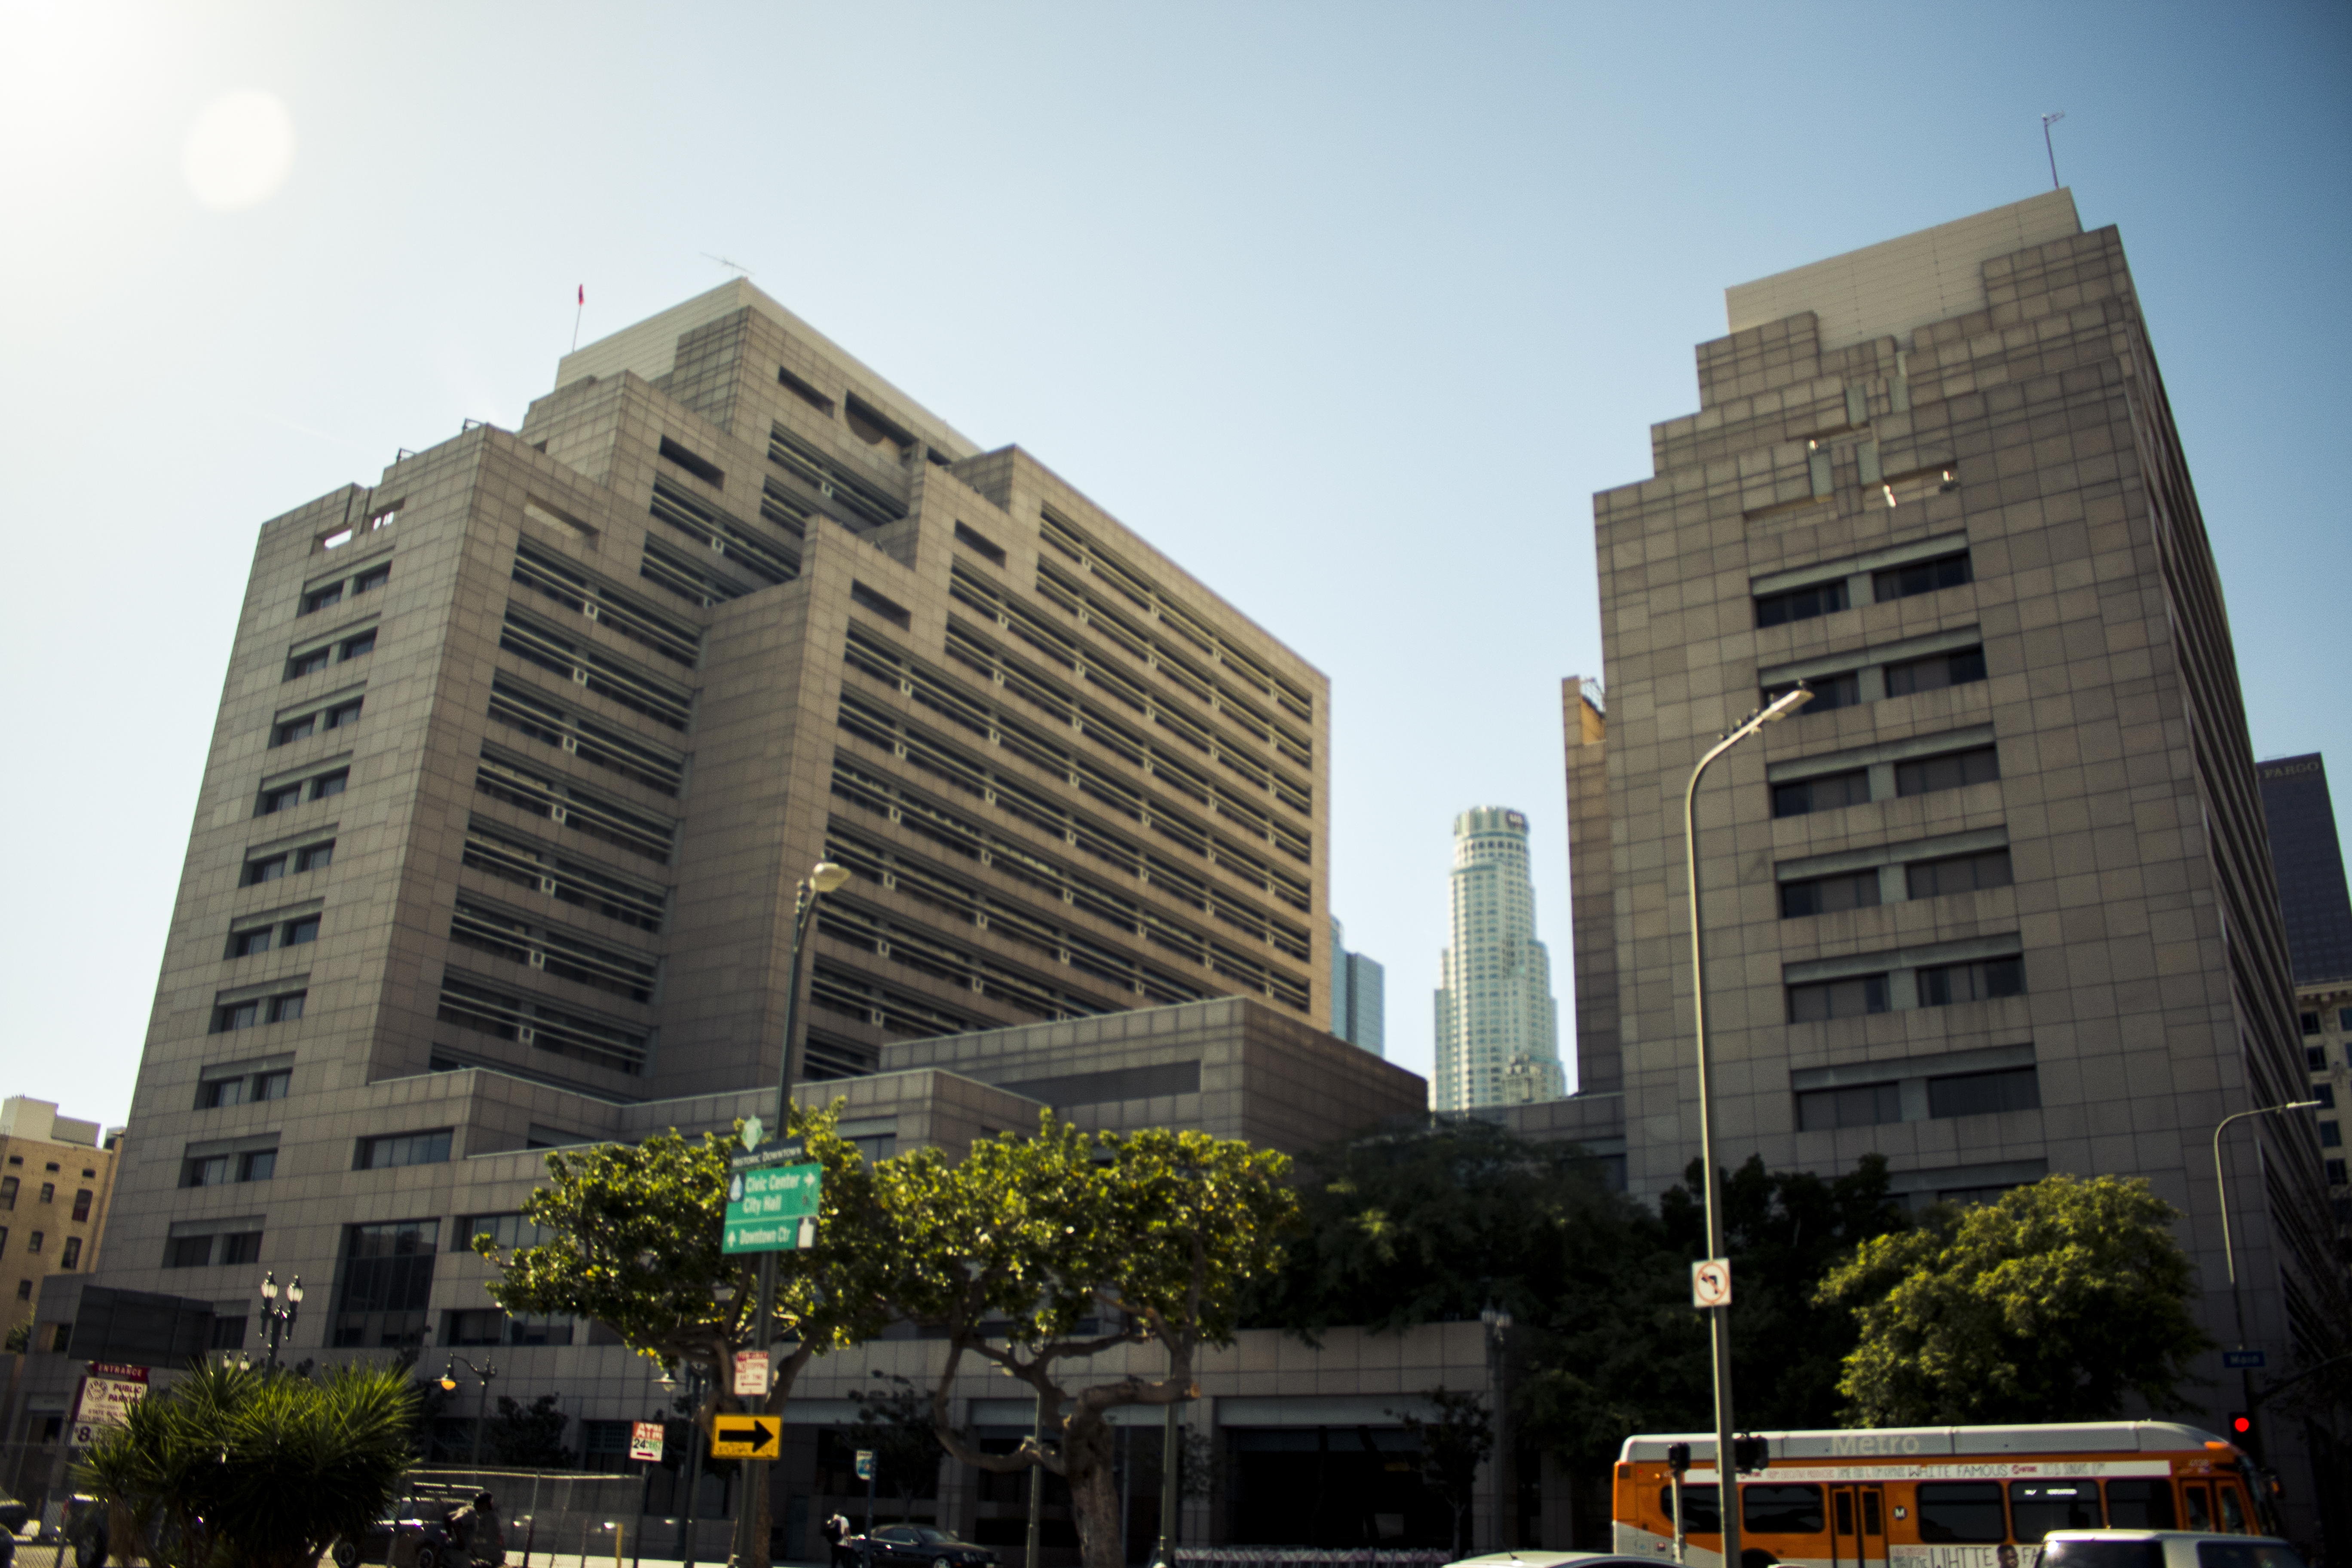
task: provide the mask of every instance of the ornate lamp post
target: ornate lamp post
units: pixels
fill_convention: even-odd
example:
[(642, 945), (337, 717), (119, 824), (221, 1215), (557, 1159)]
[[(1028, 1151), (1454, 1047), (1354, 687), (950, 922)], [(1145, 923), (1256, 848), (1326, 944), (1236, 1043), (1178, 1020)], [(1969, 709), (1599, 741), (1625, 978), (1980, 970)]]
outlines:
[(274, 1279), (274, 1271), (267, 1271), (259, 1289), (263, 1300), (262, 1313), (268, 1347), (268, 1368), (274, 1371), (278, 1365), (281, 1342), (289, 1336), (304, 1295), (299, 1275), (296, 1275), (282, 1290)]
[(445, 1391), (455, 1392), (459, 1385), (453, 1373), (456, 1365), (462, 1363), (479, 1382), (479, 1392), (472, 1449), (471, 1465), (478, 1472), (479, 1468), (488, 1388), (491, 1382), (499, 1373), (494, 1364), (478, 1365), (463, 1355), (452, 1354), (439, 1381), (440, 1385)]

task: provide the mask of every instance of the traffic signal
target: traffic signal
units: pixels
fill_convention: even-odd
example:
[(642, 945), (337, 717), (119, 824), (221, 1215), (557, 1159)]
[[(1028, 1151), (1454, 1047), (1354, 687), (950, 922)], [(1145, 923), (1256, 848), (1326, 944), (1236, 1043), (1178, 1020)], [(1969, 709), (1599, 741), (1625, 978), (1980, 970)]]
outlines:
[(1755, 1472), (1766, 1469), (1769, 1463), (1768, 1441), (1761, 1436), (1747, 1436), (1733, 1438), (1733, 1450), (1735, 1468), (1738, 1472)]
[(2228, 1418), (2228, 1429), (2232, 1437), (2242, 1440), (2251, 1438), (2253, 1431), (2253, 1422), (2250, 1412), (2232, 1412)]
[(1680, 1442), (1669, 1444), (1666, 1448), (1666, 1461), (1671, 1470), (1677, 1476), (1686, 1472), (1690, 1467), (1692, 1455), (1691, 1445)]

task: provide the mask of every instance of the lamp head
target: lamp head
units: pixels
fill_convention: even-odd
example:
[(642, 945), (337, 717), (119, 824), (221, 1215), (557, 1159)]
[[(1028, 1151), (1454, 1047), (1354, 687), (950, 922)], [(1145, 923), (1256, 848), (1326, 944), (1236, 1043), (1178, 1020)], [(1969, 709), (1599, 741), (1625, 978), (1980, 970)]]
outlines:
[(300, 1283), (300, 1277), (297, 1275), (287, 1289), (287, 1298), (289, 1302), (298, 1304), (304, 1299), (304, 1292)]
[(454, 1358), (446, 1364), (444, 1373), (438, 1381), (441, 1387), (445, 1392), (454, 1392), (458, 1385), (454, 1376)]
[(268, 1271), (260, 1287), (260, 1293), (266, 1300), (275, 1300), (278, 1293), (278, 1288), (274, 1279), (274, 1271)]
[(2312, 1109), (2321, 1108), (2323, 1102), (2315, 1099), (2289, 1103), (2280, 1109), (2285, 1110)]
[(1811, 689), (1801, 681), (1769, 705), (1760, 716), (1760, 722), (1773, 722), (1788, 717), (1813, 699), (1814, 694)]
[(848, 868), (828, 861), (820, 861), (812, 869), (808, 879), (817, 894), (830, 894), (844, 886), (851, 879), (852, 874)]

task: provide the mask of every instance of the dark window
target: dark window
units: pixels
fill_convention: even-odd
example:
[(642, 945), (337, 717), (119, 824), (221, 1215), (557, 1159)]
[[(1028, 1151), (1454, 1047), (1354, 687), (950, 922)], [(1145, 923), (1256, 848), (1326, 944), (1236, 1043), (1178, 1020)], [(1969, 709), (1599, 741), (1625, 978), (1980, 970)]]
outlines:
[(257, 999), (223, 1005), (218, 1011), (215, 1027), (216, 1033), (255, 1026), (265, 1021), (265, 1004)]
[(320, 729), (331, 730), (354, 723), (361, 714), (363, 700), (356, 699), (328, 710), (321, 717)]
[(954, 525), (954, 536), (956, 540), (1001, 567), (1006, 565), (1007, 558), (1004, 551), (959, 520)]
[(227, 1155), (186, 1160), (181, 1184), (183, 1187), (201, 1187), (226, 1184), (230, 1180), (231, 1162)]
[(859, 582), (852, 580), (852, 599), (854, 603), (904, 628), (911, 627), (910, 613), (894, 601)]
[(488, 1236), (501, 1251), (541, 1245), (549, 1234), (518, 1212), (462, 1217), (453, 1231), (452, 1251), (473, 1251), (473, 1239), (478, 1236)]
[(347, 639), (341, 645), (339, 652), (341, 658), (347, 660), (370, 653), (375, 646), (378, 635), (376, 628), (370, 628)]
[(299, 945), (316, 941), (320, 919), (313, 914), (288, 922), (283, 929), (281, 946)]
[(1755, 626), (1761, 628), (1812, 618), (1848, 608), (1847, 583), (1843, 579), (1755, 598)]
[(211, 1263), (215, 1237), (208, 1236), (174, 1237), (168, 1240), (164, 1268), (206, 1267)]
[(276, 745), (283, 745), (308, 737), (313, 733), (317, 726), (318, 714), (308, 714), (297, 719), (283, 722), (277, 726), (272, 743)]
[[(1717, 1488), (1714, 1485), (1689, 1485), (1682, 1488), (1684, 1506), (1686, 1511), (1685, 1534), (1719, 1534), (1722, 1528), (1717, 1499)], [(1660, 1509), (1670, 1521), (1674, 1518), (1674, 1489), (1669, 1485), (1660, 1487)]]
[(252, 1099), (258, 1100), (273, 1100), (286, 1098), (290, 1083), (290, 1069), (278, 1069), (258, 1075), (253, 1081), (254, 1089)]
[(38, 1201), (45, 1205), (53, 1204), (55, 1199), (56, 1186), (55, 1183), (44, 1183), (40, 1189)]
[(1982, 680), (1988, 677), (1981, 647), (1887, 666), (1885, 672), (1886, 695), (1890, 698), (1929, 691)]
[(2306, 1063), (2308, 1070), (2316, 1071), (2326, 1070), (2328, 1066), (2325, 1046), (2306, 1047)]
[(1929, 1115), (1936, 1119), (2040, 1109), (2037, 1069), (2032, 1066), (2016, 1068), (1932, 1078), (1928, 1081)]
[(1780, 884), (1781, 918), (1801, 918), (1879, 905), (1880, 900), (1879, 875), (1874, 869)]
[(360, 1143), (354, 1169), (366, 1170), (447, 1162), (453, 1136), (449, 1129), (430, 1131), (363, 1139)]
[(834, 402), (814, 386), (780, 365), (778, 373), (778, 383), (813, 406), (829, 415), (834, 411)]
[(426, 1325), (425, 1308), (431, 1288), (437, 1223), (436, 1219), (352, 1226), (347, 1232), (337, 1303), (329, 1332), (335, 1348), (402, 1348), (421, 1343)]
[(2343, 1142), (2340, 1123), (2333, 1121), (2323, 1121), (2318, 1125), (2319, 1142), (2323, 1147), (2330, 1148), (2340, 1147)]
[[(2252, 1541), (2246, 1542), (2200, 1542), (2197, 1543), (2198, 1568), (2305, 1568), (2301, 1558), (2293, 1547), (2278, 1542)], [(2223, 1528), (2232, 1533), (2242, 1533), (2246, 1528), (2235, 1487), (2224, 1484), (2216, 1488), (2223, 1519)]]
[(2173, 1495), (2169, 1480), (2150, 1479), (2108, 1479), (2105, 1484), (2109, 1526), (2116, 1529), (2171, 1530), (2177, 1528)]
[(229, 958), (237, 958), (268, 951), (272, 945), (274, 927), (263, 926), (253, 930), (233, 932), (229, 942)]
[(441, 1342), (450, 1346), (495, 1345), (502, 1343), (505, 1314), (497, 1309), (474, 1309), (445, 1311)]
[(1907, 868), (1907, 889), (1909, 899), (1917, 900), (1953, 895), (1985, 889), (2011, 886), (2012, 882), (2011, 861), (2006, 848), (1968, 856), (1912, 864)]
[(84, 1189), (77, 1193), (70, 1217), (77, 1222), (87, 1221), (91, 1212), (94, 1195), (89, 1190)]
[(1972, 580), (1970, 559), (1966, 551), (1951, 556), (1876, 572), (1873, 578), (1874, 601), (1882, 603), (1968, 584)]
[(322, 844), (307, 847), (296, 852), (294, 868), (298, 871), (309, 871), (323, 868), (331, 863), (335, 842), (331, 840)]
[(241, 1182), (267, 1181), (273, 1178), (277, 1152), (274, 1149), (249, 1152), (238, 1157), (237, 1180)]
[(14, 1210), (19, 1187), (19, 1179), (12, 1176), (0, 1180), (0, 1209)]
[(2325, 1161), (2326, 1179), (2330, 1185), (2347, 1185), (2347, 1161), (2340, 1159)]
[[(1797, 717), (1853, 706), (1860, 702), (1859, 679), (1856, 672), (1848, 672), (1806, 678), (1805, 683), (1814, 695), (1798, 713)], [(1763, 700), (1767, 705), (1795, 688), (1796, 681), (1776, 683), (1764, 689)]]
[(1897, 1084), (1887, 1083), (1803, 1091), (1797, 1095), (1801, 1131), (1826, 1131), (1900, 1121), (1900, 1098)]
[(245, 1316), (226, 1317), (215, 1315), (212, 1321), (207, 1348), (217, 1350), (236, 1350), (244, 1347), (248, 1329), (248, 1319)]
[(695, 454), (667, 436), (659, 441), (659, 456), (716, 488), (724, 488), (724, 472), (715, 464)]
[(1916, 1487), (1919, 1539), (1925, 1543), (2000, 1542), (2008, 1538), (1999, 1482), (1929, 1482)]
[(1825, 1524), (1821, 1487), (1810, 1485), (1747, 1485), (1739, 1489), (1744, 1530), (1755, 1533), (1811, 1534), (1823, 1531)]
[(2052, 1530), (2099, 1529), (2103, 1527), (2097, 1483), (2088, 1479), (2056, 1481), (2012, 1481), (2010, 1485), (2010, 1501), (2015, 1538), (2019, 1542), (2038, 1542)]
[(43, 1250), (46, 1234), (41, 1231), (34, 1231), (29, 1234), (26, 1245), (27, 1253), (37, 1254)]
[(352, 592), (354, 596), (364, 594), (385, 585), (388, 582), (390, 569), (388, 563), (378, 566), (360, 574), (352, 582)]
[(63, 1242), (60, 1253), (58, 1266), (61, 1270), (71, 1270), (77, 1268), (82, 1246), (82, 1238), (70, 1237)]
[(2311, 1087), (2310, 1097), (2317, 1100), (2321, 1109), (2334, 1109), (2336, 1104), (2334, 1087), (2330, 1084), (2315, 1084)]
[(2010, 957), (1923, 969), (1918, 972), (1918, 998), (1920, 1006), (1937, 1006), (2022, 994), (2024, 991), (2021, 957)]
[(1996, 747), (1984, 747), (1920, 760), (1898, 763), (1895, 768), (1896, 795), (1901, 798), (1986, 782), (1998, 781), (2000, 775)]
[(213, 1032), (225, 1032), (251, 1027), (268, 1023), (293, 1021), (302, 1016), (305, 995), (302, 992), (276, 997), (250, 999), (219, 1005), (216, 1010)]
[(2319, 1013), (2306, 1011), (2300, 1014), (2299, 1018), (2302, 1034), (2307, 1036), (2319, 1035), (2322, 1031), (2321, 1018)]
[(2162, 1542), (2150, 1540), (2116, 1540), (2113, 1541), (2074, 1541), (2048, 1543), (2039, 1562), (2045, 1568), (2165, 1568), (2165, 1556)]
[(281, 853), (262, 858), (246, 862), (240, 879), (240, 886), (249, 886), (278, 879), (287, 873), (289, 857)]
[(312, 801), (342, 794), (348, 783), (348, 769), (338, 771), (320, 777), (311, 782), (310, 797)]
[(322, 647), (298, 655), (290, 659), (286, 679), (297, 679), (326, 668), (331, 661), (331, 649)]
[(271, 815), (299, 805), (302, 800), (303, 787), (299, 783), (269, 789), (263, 793), (258, 815)]
[(1869, 802), (1868, 770), (1859, 769), (1773, 786), (1773, 815), (1777, 818), (1818, 813)]
[(340, 581), (308, 592), (302, 596), (299, 614), (307, 615), (341, 602), (345, 585)]
[(1888, 977), (1883, 973), (1832, 981), (1791, 985), (1788, 987), (1789, 1021), (1792, 1024), (1883, 1013), (1890, 1009)]

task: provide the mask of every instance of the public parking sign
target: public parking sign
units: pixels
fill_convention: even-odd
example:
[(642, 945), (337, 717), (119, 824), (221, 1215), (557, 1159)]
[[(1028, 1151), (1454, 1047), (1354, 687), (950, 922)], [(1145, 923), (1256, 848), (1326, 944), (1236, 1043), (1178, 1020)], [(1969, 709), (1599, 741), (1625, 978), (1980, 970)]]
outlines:
[(724, 1219), (723, 1253), (732, 1254), (798, 1249), (814, 1246), (821, 1189), (822, 1165), (811, 1163), (736, 1169), (731, 1173)]
[(74, 1447), (88, 1447), (108, 1429), (126, 1424), (128, 1413), (147, 1393), (149, 1369), (143, 1366), (93, 1362), (78, 1392), (69, 1440)]

